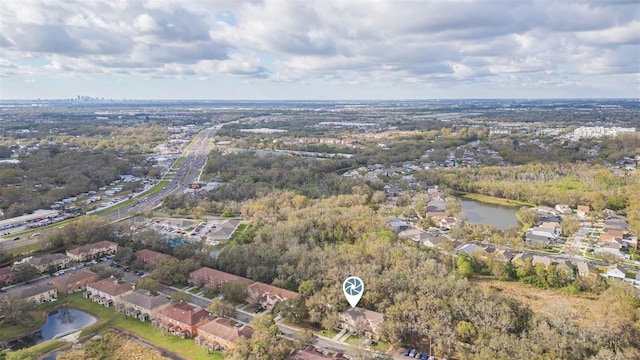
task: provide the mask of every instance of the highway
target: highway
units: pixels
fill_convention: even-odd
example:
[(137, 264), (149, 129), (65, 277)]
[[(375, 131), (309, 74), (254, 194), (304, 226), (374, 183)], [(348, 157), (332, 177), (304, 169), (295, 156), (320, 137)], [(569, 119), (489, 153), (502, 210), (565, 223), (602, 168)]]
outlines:
[[(97, 216), (110, 222), (117, 222), (148, 211), (161, 206), (163, 199), (170, 195), (175, 195), (183, 193), (189, 185), (198, 180), (202, 169), (206, 162), (210, 147), (210, 140), (223, 125), (218, 125), (200, 131), (186, 148), (183, 154), (184, 160), (180, 168), (172, 172), (168, 171), (161, 180), (169, 180), (167, 186), (160, 191), (151, 195), (144, 195), (148, 192), (144, 192), (133, 198), (139, 200), (134, 204), (126, 207), (112, 206), (113, 209), (99, 212)], [(42, 242), (46, 240), (46, 234), (58, 230), (59, 226), (55, 226), (39, 229), (38, 236), (30, 236), (33, 230), (13, 233), (8, 237), (0, 239), (0, 250), (9, 250)], [(20, 240), (10, 240), (15, 237), (20, 237)]]
[(196, 135), (195, 139), (185, 150), (183, 163), (173, 176), (166, 187), (153, 195), (145, 196), (144, 193), (136, 197), (138, 202), (128, 207), (116, 209), (102, 213), (99, 216), (110, 221), (117, 221), (128, 218), (136, 214), (151, 210), (160, 206), (164, 198), (170, 195), (177, 195), (183, 193), (189, 185), (199, 180), (201, 169), (205, 165), (210, 148), (210, 140), (215, 134), (219, 127), (206, 128)]

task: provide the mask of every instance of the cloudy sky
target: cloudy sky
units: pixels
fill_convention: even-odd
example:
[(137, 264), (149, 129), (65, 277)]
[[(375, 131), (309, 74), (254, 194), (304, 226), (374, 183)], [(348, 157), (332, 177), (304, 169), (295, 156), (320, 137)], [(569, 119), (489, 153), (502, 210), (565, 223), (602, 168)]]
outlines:
[(67, 98), (82, 95), (119, 99), (374, 99), (640, 97), (640, 0), (610, 0), (590, 1), (568, 0), (411, 1), (399, 0), (231, 0), (227, 1), (183, 0), (60, 0), (1, 0), (0, 5), (0, 99)]

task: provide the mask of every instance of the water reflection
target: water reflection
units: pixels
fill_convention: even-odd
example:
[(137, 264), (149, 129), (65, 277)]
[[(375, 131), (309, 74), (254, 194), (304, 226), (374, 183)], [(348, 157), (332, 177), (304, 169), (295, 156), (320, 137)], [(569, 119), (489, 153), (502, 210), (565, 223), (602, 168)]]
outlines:
[(33, 346), (48, 340), (68, 334), (75, 331), (79, 330), (96, 322), (96, 318), (84, 312), (71, 308), (62, 307), (49, 313), (45, 325), (39, 330), (30, 335), (12, 341), (8, 343), (8, 348), (12, 350), (16, 350)]
[(493, 204), (489, 204), (471, 200), (463, 199), (461, 202), (461, 209), (468, 223), (475, 224), (492, 225), (501, 230), (505, 230), (512, 226), (517, 226), (519, 223), (516, 214), (518, 207), (510, 207)]
[(74, 313), (68, 308), (61, 308), (59, 311), (59, 315), (57, 319), (59, 320), (61, 324), (71, 324), (74, 322), (75, 318)]

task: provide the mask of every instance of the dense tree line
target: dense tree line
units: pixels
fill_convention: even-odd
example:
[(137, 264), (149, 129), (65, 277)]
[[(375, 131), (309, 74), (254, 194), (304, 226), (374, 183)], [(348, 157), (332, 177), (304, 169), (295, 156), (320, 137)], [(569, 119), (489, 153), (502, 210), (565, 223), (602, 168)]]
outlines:
[(276, 189), (287, 190), (295, 190), (308, 197), (317, 198), (334, 194), (349, 193), (352, 187), (357, 184), (340, 176), (337, 172), (342, 169), (348, 169), (353, 164), (353, 160), (329, 160), (309, 159), (284, 155), (258, 155), (251, 153), (223, 154), (216, 152), (212, 152), (205, 167), (205, 172), (216, 179), (225, 183), (211, 194), (211, 198), (217, 201), (223, 201), (227, 200), (240, 201), (264, 195)]
[(110, 151), (86, 151), (66, 150), (56, 146), (40, 149), (20, 156), (20, 165), (0, 165), (0, 208), (4, 210), (6, 217), (18, 216), (26, 212), (40, 208), (47, 207), (56, 201), (107, 185), (112, 181), (118, 179), (120, 175), (132, 172), (134, 166), (141, 165), (143, 159), (134, 157), (124, 158)]
[[(295, 323), (302, 316), (319, 327), (331, 329), (338, 324), (338, 313), (348, 307), (338, 285), (346, 276), (358, 274), (368, 286), (359, 306), (384, 313), (387, 317), (382, 330), (383, 338), (391, 342), (415, 344), (431, 337), (436, 354), (464, 353), (466, 358), (481, 359), (504, 358), (504, 354), (514, 351), (526, 358), (587, 358), (609, 350), (633, 358), (640, 343), (637, 303), (631, 292), (617, 288), (606, 290), (602, 296), (620, 297), (627, 305), (616, 308), (615, 320), (605, 325), (622, 324), (613, 331), (615, 338), (599, 324), (575, 326), (568, 330), (562, 327), (563, 323), (575, 324), (575, 320), (567, 315), (559, 322), (559, 317), (534, 312), (522, 303), (496, 292), (487, 293), (466, 281), (462, 263), (457, 263), (448, 257), (415, 244), (399, 241), (383, 219), (373, 211), (373, 205), (366, 196), (346, 195), (317, 200), (302, 197), (292, 192), (271, 194), (246, 204), (242, 214), (254, 224), (256, 236), (250, 244), (236, 244), (223, 250), (218, 259), (218, 266), (223, 270), (300, 292), (306, 299), (303, 304), (286, 303), (277, 310)], [(555, 286), (565, 280), (552, 269), (526, 268), (520, 275), (524, 279), (535, 277)], [(496, 275), (519, 277), (514, 269), (506, 269), (495, 266)]]

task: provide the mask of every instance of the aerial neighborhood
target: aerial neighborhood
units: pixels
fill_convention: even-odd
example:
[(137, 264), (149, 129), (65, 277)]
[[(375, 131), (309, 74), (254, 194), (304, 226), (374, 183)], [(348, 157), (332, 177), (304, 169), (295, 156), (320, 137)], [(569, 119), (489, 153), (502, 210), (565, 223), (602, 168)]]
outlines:
[[(147, 356), (204, 359), (498, 359), (517, 350), (526, 359), (541, 352), (553, 358), (604, 359), (615, 353), (634, 358), (640, 345), (637, 312), (640, 307), (640, 198), (637, 105), (626, 101), (465, 101), (343, 104), (333, 103), (206, 104), (107, 103), (84, 97), (52, 105), (62, 117), (51, 123), (41, 108), (7, 108), (8, 138), (0, 140), (0, 343), (8, 356), (59, 351), (79, 359), (117, 344), (146, 345)], [(46, 321), (61, 322), (69, 318), (77, 327), (41, 340), (33, 337)], [(618, 335), (622, 329), (630, 334), (614, 346), (605, 328)], [(347, 288), (344, 282), (354, 276), (365, 285)], [(30, 122), (32, 112), (43, 117)]]

